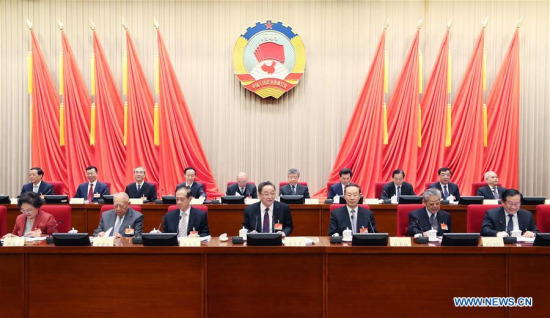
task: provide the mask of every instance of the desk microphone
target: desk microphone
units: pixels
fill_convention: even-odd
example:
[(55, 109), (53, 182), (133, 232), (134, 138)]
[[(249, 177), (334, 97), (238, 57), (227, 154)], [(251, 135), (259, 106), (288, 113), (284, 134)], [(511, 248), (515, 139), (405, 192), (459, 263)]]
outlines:
[(371, 228), (372, 233), (376, 233), (377, 232), (374, 227), (372, 222), (370, 221), (372, 221), (372, 217), (370, 217), (368, 218), (369, 224)]
[[(429, 242), (429, 238), (427, 237), (421, 236), (413, 238), (413, 241), (418, 244), (426, 244)], [(415, 221), (418, 227), (420, 228), (422, 234), (424, 232), (421, 225), (418, 219), (415, 219)]]
[(509, 235), (510, 235), (512, 234), (508, 232), (506, 228), (506, 225), (502, 222), (503, 221), (499, 219), (499, 221), (498, 219), (499, 223), (503, 226), (505, 232)]
[[(55, 232), (56, 229), (57, 231), (58, 226), (64, 223), (63, 219), (62, 221), (61, 219), (54, 227), (52, 231), (52, 235), (54, 231)], [(48, 244), (52, 244), (53, 242), (53, 238), (54, 237), (50, 236), (46, 238), (46, 243)]]
[(257, 231), (258, 217), (258, 215), (256, 215), (255, 218), (255, 222), (254, 231)]

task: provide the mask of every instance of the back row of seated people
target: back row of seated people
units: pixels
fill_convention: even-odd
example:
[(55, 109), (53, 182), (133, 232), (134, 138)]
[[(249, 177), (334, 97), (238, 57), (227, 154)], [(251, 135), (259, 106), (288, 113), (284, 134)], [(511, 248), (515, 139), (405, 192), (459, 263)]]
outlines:
[[(246, 230), (264, 233), (280, 233), (286, 237), (293, 232), (292, 216), (288, 205), (276, 201), (276, 188), (271, 182), (267, 181), (258, 185), (259, 202), (247, 206), (244, 211), (242, 225)], [(521, 193), (514, 189), (506, 189), (501, 196), (501, 206), (487, 211), (484, 217), (480, 233), (483, 236), (492, 236), (505, 237), (516, 231), (520, 231), (524, 237), (534, 237), (538, 230), (534, 222), (531, 212), (521, 209)], [(354, 233), (377, 233), (374, 213), (358, 205), (360, 197), (360, 187), (352, 183), (344, 188), (345, 206), (335, 209), (331, 213), (328, 234), (333, 235), (337, 233), (342, 236), (344, 230), (349, 229)], [(190, 203), (192, 199), (191, 189), (185, 185), (179, 185), (176, 190), (177, 209), (169, 211), (163, 218), (164, 233), (176, 233), (180, 236), (196, 235), (205, 236), (210, 234), (206, 212), (192, 207)], [(133, 236), (142, 236), (144, 215), (129, 206), (129, 197), (127, 193), (121, 192), (114, 195), (114, 208), (102, 214), (98, 227), (94, 232), (94, 236), (112, 236), (116, 237)], [(58, 224), (52, 215), (40, 210), (42, 200), (39, 194), (31, 191), (21, 195), (17, 201), (21, 214), (17, 217), (12, 232), (4, 236), (20, 236), (37, 237), (50, 235), (56, 232)], [(442, 193), (434, 187), (426, 190), (423, 195), (424, 207), (410, 212), (408, 231), (409, 236), (427, 236), (429, 230), (436, 230), (438, 236), (452, 232), (452, 220), (450, 214), (440, 209)]]

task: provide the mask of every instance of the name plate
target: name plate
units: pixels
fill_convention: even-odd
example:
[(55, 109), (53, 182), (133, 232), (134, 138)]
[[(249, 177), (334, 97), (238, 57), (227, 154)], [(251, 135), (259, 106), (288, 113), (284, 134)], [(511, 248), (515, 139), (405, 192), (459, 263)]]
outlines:
[(72, 204), (84, 204), (85, 202), (84, 198), (71, 198), (69, 203)]
[(115, 245), (114, 240), (115, 242), (115, 238), (113, 237), (96, 237), (93, 239), (93, 243), (92, 246), (104, 246), (102, 247), (109, 246), (113, 246)]
[(204, 197), (199, 197), (201, 198), (193, 198), (190, 203), (192, 205), (202, 205), (204, 201)]
[(549, 205), (550, 203), (550, 199), (546, 199), (545, 201), (545, 205)]
[(305, 204), (308, 205), (318, 205), (319, 203), (319, 199), (305, 199)]
[(505, 247), (504, 242), (502, 237), (481, 237), (481, 245), (485, 247)]
[(389, 240), (389, 245), (393, 247), (411, 247), (411, 238), (409, 237), (390, 237)]
[(200, 237), (182, 237), (180, 238), (179, 239), (179, 246), (182, 247), (200, 247), (201, 245)]
[(139, 198), (130, 198), (129, 201), (130, 204), (135, 205), (139, 205), (143, 204), (143, 199)]
[(382, 200), (374, 198), (369, 198), (371, 199), (365, 198), (363, 202), (364, 204), (371, 205), (376, 205), (380, 204)]
[(285, 246), (305, 246), (307, 245), (307, 241), (305, 237), (286, 237), (284, 243)]
[(18, 203), (18, 199), (16, 198), (10, 198), (10, 204), (15, 205), (19, 204)]
[(497, 199), (484, 199), (483, 202), (484, 205), (497, 205), (499, 204)]
[(3, 244), (5, 246), (25, 246), (25, 237), (7, 237), (9, 238), (5, 238)]
[(259, 199), (247, 198), (245, 198), (245, 204), (248, 205), (256, 203), (260, 201)]

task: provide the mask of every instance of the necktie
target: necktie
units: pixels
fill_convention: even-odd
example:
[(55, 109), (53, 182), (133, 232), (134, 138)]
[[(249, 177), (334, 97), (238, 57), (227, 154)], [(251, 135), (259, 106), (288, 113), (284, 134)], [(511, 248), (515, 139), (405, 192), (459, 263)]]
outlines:
[(397, 189), (397, 199), (399, 203), (399, 199), (401, 194), (401, 186), (398, 186)]
[(187, 229), (188, 225), (187, 218), (187, 212), (184, 212), (182, 216), (181, 215), (181, 220), (179, 226), (178, 233), (178, 237), (187, 237)]
[(267, 208), (266, 207), (264, 215), (263, 226), (262, 233), (269, 233), (270, 231), (270, 226), (269, 213), (269, 209)]
[(38, 186), (37, 185), (33, 185), (33, 191), (34, 193), (38, 193)]
[(245, 193), (245, 192), (244, 188), (240, 188), (240, 191), (243, 196)]
[(138, 195), (139, 194), (141, 189), (141, 185), (139, 183), (137, 186)]
[(94, 187), (93, 183), (90, 183), (89, 191), (88, 196), (88, 202), (92, 203), (94, 191), (93, 187)]
[(356, 226), (357, 228), (356, 221), (355, 213), (356, 211), (354, 210), (352, 210), (350, 211), (351, 215), (351, 221), (352, 229), (352, 233), (357, 233)]
[(437, 219), (436, 221), (436, 216), (435, 214), (431, 214), (430, 217), (430, 225), (432, 229), (437, 230), (438, 228)]
[(495, 199), (499, 199), (499, 195), (497, 189), (495, 188), (493, 188), (493, 194)]
[(292, 194), (294, 194), (295, 196), (296, 192), (296, 187), (294, 186), (290, 187), (292, 188)]
[(449, 195), (449, 193), (447, 189), (447, 185), (445, 185), (444, 187), (443, 196), (444, 194), (444, 199), (446, 199)]
[(115, 234), (119, 232), (121, 225), (121, 218), (117, 216), (114, 228), (111, 236), (115, 236)]
[(506, 232), (507, 230), (508, 234), (512, 234), (511, 233), (513, 230), (513, 215), (509, 214), (508, 217), (509, 217), (509, 221), (508, 222)]

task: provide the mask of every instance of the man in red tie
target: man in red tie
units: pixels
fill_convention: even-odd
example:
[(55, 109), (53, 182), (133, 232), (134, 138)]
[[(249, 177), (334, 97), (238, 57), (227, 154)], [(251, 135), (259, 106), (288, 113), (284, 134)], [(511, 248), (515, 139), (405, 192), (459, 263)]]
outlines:
[(110, 193), (109, 187), (104, 183), (97, 181), (98, 173), (97, 175), (98, 169), (94, 166), (90, 166), (86, 168), (86, 174), (88, 181), (81, 184), (78, 187), (74, 198), (83, 198), (88, 201), (88, 203), (96, 202), (104, 195), (109, 195)]
[(276, 191), (274, 184), (269, 181), (259, 183), (258, 190), (260, 202), (255, 203), (247, 207), (244, 212), (244, 218), (242, 224), (249, 232), (255, 231), (261, 233), (277, 233), (281, 232), (284, 236), (290, 235), (293, 229), (291, 213), (288, 205), (275, 201)]

